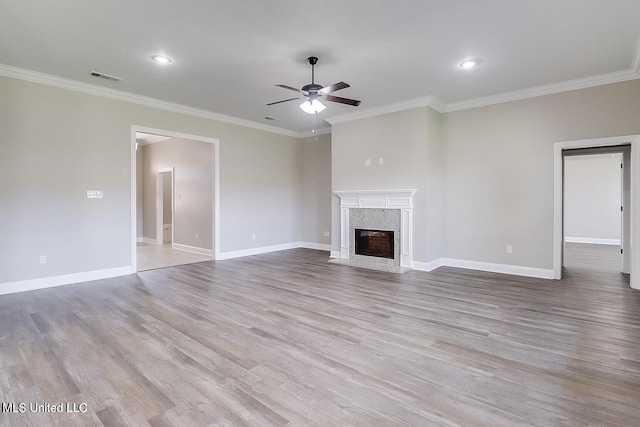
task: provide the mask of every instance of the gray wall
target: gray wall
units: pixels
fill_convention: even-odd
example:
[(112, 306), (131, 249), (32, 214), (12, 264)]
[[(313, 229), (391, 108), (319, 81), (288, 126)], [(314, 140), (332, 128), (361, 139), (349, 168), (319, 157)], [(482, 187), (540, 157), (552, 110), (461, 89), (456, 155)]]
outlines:
[[(551, 269), (553, 261), (553, 146), (555, 142), (613, 136), (640, 134), (640, 80), (620, 83), (442, 114), (425, 107), (337, 124), (332, 126), (332, 190), (416, 188), (414, 215), (414, 261), (427, 262), (441, 257), (465, 260)], [(339, 250), (339, 198), (332, 197), (332, 250)], [(377, 166), (378, 157), (385, 157), (385, 166)], [(506, 245), (513, 245), (513, 254), (507, 254)], [(363, 161), (372, 158), (372, 166), (366, 167)]]
[[(214, 189), (213, 178), (213, 145), (205, 142), (173, 138), (143, 146), (144, 168), (144, 238), (156, 239), (156, 188), (158, 170), (174, 168), (174, 208), (175, 212), (174, 229), (174, 243), (207, 249), (213, 249), (212, 235), (213, 231), (213, 193)], [(171, 224), (171, 203), (169, 197), (165, 197), (163, 209), (164, 224)], [(170, 195), (170, 173), (163, 173), (163, 179), (166, 179), (164, 187), (166, 195)]]
[[(137, 125), (220, 139), (220, 170), (221, 248), (223, 252), (299, 241), (301, 142), (295, 138), (239, 126), (4, 77), (0, 77), (0, 165), (0, 233), (4, 243), (0, 248), (0, 283), (128, 266), (131, 258), (131, 125)], [(86, 190), (104, 190), (104, 199), (86, 199)], [(47, 255), (47, 264), (39, 264), (39, 255)], [(251, 233), (255, 233), (258, 239), (251, 241)]]
[(331, 243), (331, 237), (324, 236), (324, 231), (331, 231), (331, 135), (327, 134), (301, 140), (302, 148), (302, 186), (301, 201), (302, 205), (301, 214), (301, 240), (304, 242), (319, 243), (327, 245)]
[(565, 157), (564, 172), (565, 189), (564, 215), (565, 221), (565, 237), (570, 238), (602, 239), (621, 240), (621, 193), (622, 189), (621, 174), (621, 168), (622, 158), (621, 154), (602, 154), (600, 155), (590, 155)]
[[(428, 149), (426, 169), (423, 173), (423, 179), (426, 180), (427, 202), (425, 228), (426, 226), (427, 253), (426, 257), (416, 259), (416, 261), (431, 261), (445, 256), (446, 226), (446, 217), (445, 213), (446, 199), (445, 186), (447, 177), (446, 164), (446, 149), (442, 133), (442, 115), (429, 107), (427, 118), (428, 133), (427, 138)], [(422, 217), (418, 217), (417, 222), (424, 221)], [(413, 237), (421, 239), (419, 235)], [(417, 219), (414, 214), (414, 222)]]
[[(299, 241), (300, 193), (300, 173), (301, 142), (297, 139), (267, 134), (272, 137), (261, 144), (255, 144), (242, 139), (233, 145), (233, 150), (221, 150), (221, 172), (222, 200), (221, 233), (222, 251), (232, 251)], [(249, 129), (243, 130), (248, 134), (255, 132)], [(252, 234), (256, 234), (256, 239), (252, 240)]]
[[(295, 138), (3, 77), (0, 81), (0, 160), (0, 231), (5, 243), (0, 249), (0, 283), (125, 266), (130, 264), (130, 133), (132, 124), (220, 139), (220, 193), (221, 252), (301, 241), (326, 242), (320, 234), (327, 225), (323, 197), (327, 171), (320, 164), (332, 155), (332, 190), (417, 188), (414, 213), (414, 260), (426, 262), (442, 257), (544, 268), (552, 268), (553, 214), (553, 142), (640, 133), (640, 80), (632, 81), (444, 114), (440, 114), (426, 107), (334, 125), (330, 150), (322, 143), (314, 146)], [(338, 250), (338, 210), (335, 196), (332, 211), (332, 248)], [(104, 199), (90, 200), (85, 197), (88, 189), (104, 190)], [(39, 265), (39, 255), (47, 255), (48, 263)], [(505, 245), (513, 245), (514, 254), (506, 254)], [(373, 159), (370, 167), (363, 166), (366, 158)], [(377, 165), (377, 158), (384, 157), (384, 166)]]
[[(450, 258), (508, 264), (551, 269), (553, 264), (553, 148), (554, 142), (636, 134), (640, 134), (640, 80), (636, 80), (445, 114), (443, 124), (447, 155), (446, 253)], [(513, 253), (507, 255), (505, 245), (513, 245)]]
[[(443, 185), (445, 177), (443, 166), (445, 154), (441, 136), (441, 114), (427, 107), (423, 107), (349, 122), (332, 125), (332, 191), (344, 190), (417, 189), (414, 199), (413, 226), (414, 232), (413, 241), (414, 261), (427, 262), (443, 256), (442, 252), (444, 239), (444, 220), (442, 204), (444, 200)], [(333, 195), (332, 235), (332, 250), (339, 251), (339, 198)], [(371, 166), (365, 166), (365, 159), (371, 159)], [(379, 158), (383, 158), (383, 165), (379, 165)]]

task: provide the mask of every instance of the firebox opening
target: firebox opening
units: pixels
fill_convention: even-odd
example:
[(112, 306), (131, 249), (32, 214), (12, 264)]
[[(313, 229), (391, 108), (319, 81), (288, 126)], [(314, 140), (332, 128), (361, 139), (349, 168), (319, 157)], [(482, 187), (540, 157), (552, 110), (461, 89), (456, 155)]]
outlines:
[(394, 259), (394, 232), (392, 231), (377, 230), (355, 229), (355, 254), (369, 256)]

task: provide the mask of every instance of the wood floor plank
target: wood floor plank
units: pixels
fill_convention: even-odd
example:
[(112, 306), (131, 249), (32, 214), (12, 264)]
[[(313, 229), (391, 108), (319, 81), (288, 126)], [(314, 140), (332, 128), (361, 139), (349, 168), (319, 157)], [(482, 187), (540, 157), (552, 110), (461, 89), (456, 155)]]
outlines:
[(232, 426), (401, 426), (637, 426), (640, 415), (640, 292), (628, 288), (628, 276), (621, 274), (617, 247), (567, 244), (563, 280), (554, 281), (443, 267), (431, 273), (412, 271), (399, 275), (328, 263), (326, 252), (298, 249), (218, 262), (213, 261), (142, 272), (136, 275), (0, 297), (0, 402), (87, 403), (86, 413), (1, 413), (0, 427), (29, 425)]

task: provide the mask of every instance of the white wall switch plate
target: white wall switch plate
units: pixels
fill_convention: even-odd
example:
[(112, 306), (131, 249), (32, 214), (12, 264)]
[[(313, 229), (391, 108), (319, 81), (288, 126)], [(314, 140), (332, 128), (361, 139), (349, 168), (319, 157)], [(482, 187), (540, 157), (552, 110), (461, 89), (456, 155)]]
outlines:
[(365, 166), (371, 166), (371, 159), (365, 159)]
[(41, 255), (40, 258), (40, 264), (46, 264), (47, 260), (46, 262), (46, 255)]
[(382, 157), (378, 159), (379, 161), (379, 165), (383, 165), (384, 161)]
[(513, 247), (510, 245), (509, 244), (506, 248), (507, 253), (511, 254), (512, 252), (513, 254)]

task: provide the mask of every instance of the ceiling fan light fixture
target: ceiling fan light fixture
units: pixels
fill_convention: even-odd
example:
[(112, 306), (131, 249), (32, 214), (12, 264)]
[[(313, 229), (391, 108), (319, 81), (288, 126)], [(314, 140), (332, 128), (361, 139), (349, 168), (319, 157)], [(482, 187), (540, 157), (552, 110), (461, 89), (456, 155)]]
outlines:
[(172, 61), (173, 63), (172, 59), (167, 56), (163, 55), (154, 55), (150, 57), (154, 62), (162, 64), (170, 64)]
[(305, 112), (309, 114), (316, 114), (321, 112), (327, 107), (315, 98), (312, 102), (308, 100), (304, 102), (300, 105), (300, 108)]
[(462, 61), (459, 65), (460, 68), (467, 69), (473, 68), (478, 65), (479, 61), (478, 61), (474, 59), (469, 59)]

